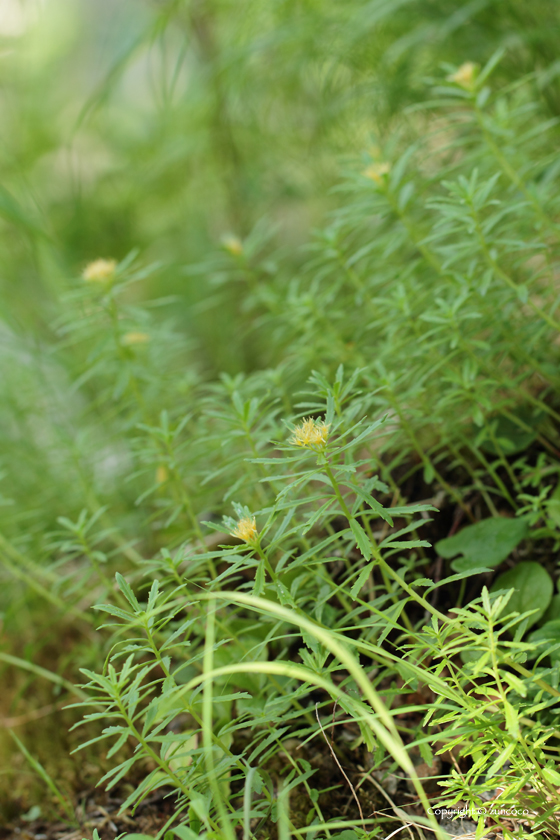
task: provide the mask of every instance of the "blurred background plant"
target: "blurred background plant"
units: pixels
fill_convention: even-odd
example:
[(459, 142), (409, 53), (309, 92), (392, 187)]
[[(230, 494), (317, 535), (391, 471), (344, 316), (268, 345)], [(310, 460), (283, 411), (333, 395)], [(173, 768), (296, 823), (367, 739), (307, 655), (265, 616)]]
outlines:
[[(139, 580), (146, 568), (169, 585), (186, 542), (210, 546), (191, 571), (198, 585), (224, 573), (209, 528), (239, 500), (248, 512), (267, 511), (277, 492), (267, 459), (279, 457), (271, 441), (287, 441), (286, 423), (331, 409), (345, 429), (364, 417), (387, 418), (382, 435), (367, 441), (368, 479), (396, 505), (427, 498), (443, 510), (434, 541), (463, 524), (501, 515), (530, 517), (533, 555), (557, 578), (550, 551), (558, 542), (558, 294), (560, 61), (556, 58), (557, 14), (554, 2), (418, 0), (286, 1), (173, 0), (169, 1), (3, 0), (0, 12), (0, 298), (1, 430), (0, 541), (3, 680), (1, 752), (17, 758), (4, 764), (1, 802), (9, 816), (41, 799), (45, 779), (24, 773), (7, 731), (15, 719), (68, 796), (112, 765), (92, 746), (89, 761), (66, 758), (75, 737), (65, 735), (74, 713), (60, 711), (78, 668), (100, 669), (111, 645), (89, 607), (100, 600), (129, 609), (114, 581), (115, 570)], [(329, 508), (319, 508), (306, 552), (339, 526)], [(419, 545), (403, 565), (413, 577), (434, 558)], [(369, 570), (358, 586), (380, 587), (396, 597), (387, 578)], [(328, 589), (318, 600), (333, 621), (340, 604)], [(293, 515), (302, 528), (318, 500), (314, 495)], [(318, 593), (304, 588), (293, 608), (303, 609)]]

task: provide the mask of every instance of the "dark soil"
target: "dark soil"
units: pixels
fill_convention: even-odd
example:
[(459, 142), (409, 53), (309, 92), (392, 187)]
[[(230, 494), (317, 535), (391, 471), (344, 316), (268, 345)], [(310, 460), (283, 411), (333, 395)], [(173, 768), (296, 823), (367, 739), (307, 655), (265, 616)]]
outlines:
[(92, 837), (94, 828), (98, 831), (101, 840), (112, 840), (116, 837), (125, 833), (139, 833), (155, 836), (170, 818), (174, 810), (174, 796), (171, 788), (162, 788), (152, 794), (138, 807), (134, 816), (127, 810), (119, 815), (121, 806), (131, 791), (131, 782), (125, 782), (115, 790), (107, 793), (99, 789), (84, 791), (76, 797), (75, 808), (78, 825), (73, 826), (66, 822), (55, 822), (38, 819), (32, 821), (16, 820), (0, 829), (0, 840), (80, 840)]

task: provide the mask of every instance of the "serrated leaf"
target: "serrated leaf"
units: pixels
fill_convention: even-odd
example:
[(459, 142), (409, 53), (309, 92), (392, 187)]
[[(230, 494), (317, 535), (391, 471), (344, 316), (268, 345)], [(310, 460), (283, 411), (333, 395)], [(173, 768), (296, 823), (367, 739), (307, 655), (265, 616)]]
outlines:
[(262, 561), (258, 563), (254, 583), (253, 594), (259, 597), (262, 593), (264, 588), (265, 574), (265, 567)]
[(436, 583), (432, 583), (429, 591), (463, 579), (472, 575), (483, 574), (492, 570), (488, 567), (480, 566), (450, 576)]
[(549, 767), (542, 768), (542, 771), (544, 776), (552, 785), (556, 786), (560, 786), (560, 773), (554, 769)]
[(110, 614), (111, 615), (122, 619), (128, 621), (132, 620), (132, 614), (128, 613), (121, 609), (117, 607), (110, 605), (101, 604), (99, 605), (95, 605), (93, 609)]
[(500, 753), (487, 772), (488, 777), (494, 776), (497, 772), (509, 759), (515, 750), (516, 746), (516, 742), (512, 742)]
[(509, 672), (505, 671), (502, 674), (502, 679), (517, 693), (524, 698), (527, 694), (527, 688), (523, 681), (513, 674)]
[(422, 757), (425, 763), (430, 767), (433, 763), (433, 752), (430, 745), (427, 741), (421, 741), (418, 745), (419, 750)]
[(375, 513), (392, 527), (393, 525), (393, 520), (389, 512), (369, 493), (362, 488), (354, 485), (350, 488), (355, 492), (357, 496), (369, 506)]
[(132, 589), (121, 574), (118, 571), (115, 576), (119, 588), (129, 603), (136, 611), (140, 611), (140, 606), (138, 601)]
[(517, 710), (506, 700), (504, 700), (504, 708), (506, 727), (507, 732), (514, 738), (518, 740), (520, 736), (519, 717)]
[(355, 582), (351, 588), (350, 593), (353, 599), (357, 598), (361, 590), (369, 577), (374, 566), (374, 562), (373, 561), (368, 564), (364, 566)]
[(371, 543), (366, 533), (361, 525), (355, 519), (351, 519), (349, 525), (357, 545), (364, 559), (369, 560), (371, 557)]
[(391, 541), (383, 543), (385, 548), (402, 549), (407, 549), (425, 547), (431, 547), (431, 543), (424, 540), (397, 540), (393, 542)]

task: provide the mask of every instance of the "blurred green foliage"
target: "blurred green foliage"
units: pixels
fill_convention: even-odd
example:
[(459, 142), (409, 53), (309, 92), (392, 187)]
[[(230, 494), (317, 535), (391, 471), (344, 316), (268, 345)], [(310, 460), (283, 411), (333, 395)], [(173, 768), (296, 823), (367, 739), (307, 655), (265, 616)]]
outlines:
[[(478, 0), (463, 4), (448, 0), (287, 2), (197, 0), (90, 2), (86, 0), (5, 0), (1, 84), (0, 210), (4, 232), (1, 289), (9, 319), (46, 328), (53, 299), (85, 263), (99, 255), (123, 257), (134, 247), (162, 266), (150, 289), (181, 294), (184, 322), (193, 323), (192, 306), (205, 297), (204, 283), (186, 280), (181, 269), (207, 254), (226, 232), (246, 235), (264, 216), (276, 229), (277, 243), (292, 252), (333, 203), (328, 191), (339, 179), (339, 158), (358, 154), (375, 136), (385, 140), (397, 125), (400, 131), (412, 131), (404, 108), (426, 96), (427, 82), (442, 62), (485, 61), (499, 46), (508, 48), (497, 74), (500, 82), (531, 73), (534, 90), (546, 110), (559, 114), (556, 7), (553, 0), (529, 4), (516, 0)], [(211, 366), (227, 368), (232, 328), (223, 316), (218, 343), (208, 318), (199, 313), (195, 327)]]
[[(210, 540), (209, 529), (235, 503), (276, 523), (275, 445), (299, 417), (330, 412), (345, 435), (364, 417), (387, 418), (380, 434), (337, 458), (368, 462), (362, 492), (386, 494), (385, 505), (406, 504), (409, 494), (431, 494), (469, 520), (502, 514), (527, 516), (535, 541), (557, 547), (558, 421), (558, 298), (560, 61), (556, 58), (557, 10), (553, 0), (372, 0), (242, 0), (153, 0), (4, 0), (0, 15), (0, 550), (5, 651), (52, 669), (74, 680), (77, 665), (101, 669), (108, 645), (88, 607), (100, 600), (124, 604), (113, 583), (114, 571), (130, 572), (137, 586), (146, 572), (172, 591), (186, 546)], [(300, 544), (300, 530), (310, 522), (334, 537), (332, 499), (318, 514), (303, 485), (293, 502), (290, 551), (312, 570), (294, 606), (343, 625), (348, 615), (314, 572), (334, 560), (316, 529)], [(413, 581), (427, 563), (424, 541), (393, 561)], [(197, 586), (209, 586), (221, 553), (188, 560)], [(11, 671), (13, 686), (2, 712), (11, 716), (37, 672), (24, 678)], [(376, 581), (373, 563), (360, 571), (353, 598), (366, 584), (396, 598), (386, 576)], [(83, 270), (98, 258), (117, 262), (88, 281)], [(365, 559), (367, 539), (353, 512), (350, 528)], [(344, 532), (339, 553), (347, 559), (351, 537)], [(203, 630), (195, 626), (196, 645), (204, 645)], [(272, 594), (281, 599), (293, 576)]]

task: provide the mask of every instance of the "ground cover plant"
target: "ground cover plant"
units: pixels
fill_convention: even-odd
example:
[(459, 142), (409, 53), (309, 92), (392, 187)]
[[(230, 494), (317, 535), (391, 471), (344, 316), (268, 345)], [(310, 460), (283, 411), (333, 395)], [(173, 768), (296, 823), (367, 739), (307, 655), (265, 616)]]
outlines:
[[(6, 72), (1, 104), (8, 128), (2, 154), (2, 402), (0, 538), (1, 596), (0, 796), (6, 835), (52, 838), (288, 838), (557, 837), (560, 805), (559, 731), (560, 623), (557, 554), (560, 542), (558, 106), (553, 4), (396, 4), (355, 0), (347, 5), (246, 3), (244, 16), (227, 3), (124, 4), (119, 15), (53, 3), (49, 36), (35, 7), (15, 5), (4, 31)], [(102, 73), (80, 55), (84, 41), (106, 45)], [(59, 82), (46, 92), (41, 79), (47, 69)], [(70, 104), (53, 119), (56, 94)]]

